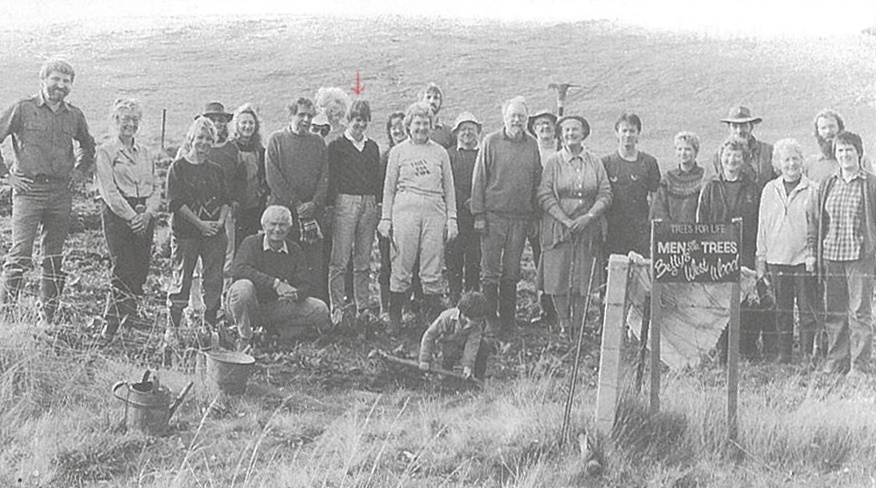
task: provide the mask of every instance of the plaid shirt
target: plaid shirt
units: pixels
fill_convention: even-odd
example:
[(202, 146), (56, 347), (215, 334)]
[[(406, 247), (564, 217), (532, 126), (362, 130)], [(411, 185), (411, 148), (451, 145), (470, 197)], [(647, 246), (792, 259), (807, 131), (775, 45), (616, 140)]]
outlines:
[(825, 207), (828, 219), (827, 230), (823, 243), (823, 258), (832, 261), (854, 261), (860, 259), (863, 246), (863, 223), (862, 219), (863, 207), (863, 189), (865, 183), (863, 175), (859, 174), (847, 182), (841, 177), (836, 179), (836, 183), (831, 189), (826, 198)]

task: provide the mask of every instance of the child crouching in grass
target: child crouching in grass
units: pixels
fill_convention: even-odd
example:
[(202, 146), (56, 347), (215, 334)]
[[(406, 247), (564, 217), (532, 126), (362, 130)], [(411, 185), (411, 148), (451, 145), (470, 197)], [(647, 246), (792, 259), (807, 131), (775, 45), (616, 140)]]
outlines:
[(436, 344), (440, 349), (441, 367), (446, 370), (451, 370), (458, 363), (463, 367), (463, 376), (483, 379), (486, 371), (488, 348), (483, 338), (487, 304), (485, 296), (479, 292), (467, 292), (460, 298), (457, 307), (444, 310), (423, 335), (421, 342), (419, 356), (419, 366), (422, 371), (429, 371)]

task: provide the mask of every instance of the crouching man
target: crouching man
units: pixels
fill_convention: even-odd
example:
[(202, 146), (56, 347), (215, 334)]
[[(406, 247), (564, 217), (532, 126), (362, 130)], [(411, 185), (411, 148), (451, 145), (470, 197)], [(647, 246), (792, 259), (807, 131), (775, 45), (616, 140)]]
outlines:
[[(464, 377), (473, 376), (478, 379), (484, 379), (488, 353), (488, 346), (482, 337), (487, 313), (487, 300), (481, 292), (466, 292), (459, 300), (457, 307), (448, 309), (441, 313), (423, 335), (419, 353), (419, 366), (422, 371), (429, 371), (434, 352), (439, 352), (441, 369), (452, 370), (456, 364), (462, 365)], [(440, 349), (435, 351), (436, 343)]]
[(329, 313), (327, 305), (322, 301), (308, 296), (310, 285), (308, 267), (301, 249), (297, 244), (287, 238), (293, 223), (291, 212), (284, 206), (272, 205), (265, 210), (261, 218), (263, 232), (248, 237), (242, 241), (235, 257), (232, 269), (233, 283), (229, 290), (227, 303), (228, 311), (237, 327), (239, 335), (237, 349), (243, 351), (251, 345), (254, 325), (260, 325), (279, 334), (281, 338), (288, 339), (323, 328), (329, 324)]

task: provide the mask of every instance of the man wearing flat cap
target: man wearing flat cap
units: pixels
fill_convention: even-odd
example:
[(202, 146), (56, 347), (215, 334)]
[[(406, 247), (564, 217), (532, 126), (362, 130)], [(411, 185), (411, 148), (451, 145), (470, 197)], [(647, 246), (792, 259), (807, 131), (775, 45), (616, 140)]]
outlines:
[(476, 117), (469, 112), (463, 112), (456, 118), (451, 132), (457, 142), (456, 146), (448, 151), (453, 174), (456, 199), (458, 234), (456, 239), (447, 243), (445, 250), (445, 260), (450, 291), (451, 303), (456, 304), (464, 291), (479, 290), (481, 252), (480, 247), (480, 237), (474, 228), (474, 218), (471, 212), (472, 175), (479, 148), (482, 125)]
[[(728, 126), (729, 135), (740, 137), (748, 142), (751, 155), (750, 159), (743, 164), (742, 172), (756, 183), (759, 192), (767, 182), (777, 176), (772, 164), (773, 146), (768, 143), (757, 140), (753, 134), (754, 129), (763, 119), (753, 116), (750, 108), (741, 105), (731, 107), (726, 118), (720, 120)], [(722, 174), (721, 155), (723, 145), (716, 151), (712, 164), (705, 164), (704, 182), (717, 177)]]

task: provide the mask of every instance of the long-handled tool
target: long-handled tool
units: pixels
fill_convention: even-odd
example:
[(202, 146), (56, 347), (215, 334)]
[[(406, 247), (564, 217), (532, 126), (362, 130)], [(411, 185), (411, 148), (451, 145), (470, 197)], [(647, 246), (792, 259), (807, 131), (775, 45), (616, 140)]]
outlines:
[(576, 346), (576, 350), (572, 373), (569, 382), (569, 390), (567, 400), (565, 405), (563, 422), (559, 442), (561, 447), (568, 437), (570, 422), (571, 410), (575, 392), (579, 369), (581, 349), (583, 341), (584, 327), (588, 310), (590, 305), (591, 297), (590, 291), (593, 283), (597, 266), (596, 265), (597, 261), (595, 257), (592, 259), (584, 308), (581, 321), (578, 325), (578, 336)]
[(569, 83), (550, 83), (548, 86), (549, 89), (553, 89), (557, 91), (557, 116), (561, 118), (564, 114), (565, 101), (570, 88), (579, 88), (582, 86)]
[[(419, 364), (417, 361), (395, 357), (381, 350), (375, 350), (368, 356), (370, 357), (375, 356), (388, 362), (404, 366), (415, 369), (419, 371)], [(423, 371), (437, 374), (441, 376), (448, 377), (471, 382), (478, 385), (483, 385), (482, 381), (474, 377), (468, 377), (456, 372), (434, 367), (430, 367), (429, 371)]]

